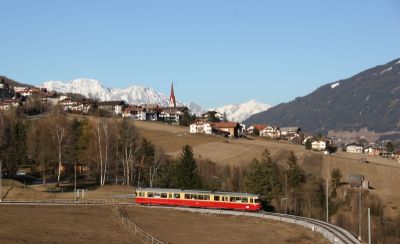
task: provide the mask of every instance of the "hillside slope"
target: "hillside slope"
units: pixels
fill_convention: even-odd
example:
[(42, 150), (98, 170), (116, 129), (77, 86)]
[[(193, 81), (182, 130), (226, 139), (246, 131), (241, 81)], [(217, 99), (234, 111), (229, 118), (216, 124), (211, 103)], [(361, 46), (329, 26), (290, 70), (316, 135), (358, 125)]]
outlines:
[(287, 103), (280, 104), (264, 112), (252, 116), (244, 122), (247, 124), (258, 123), (266, 123), (275, 124), (281, 126), (300, 126), (304, 131), (317, 133), (319, 132), (326, 133), (331, 130), (336, 131), (357, 131), (364, 128), (376, 132), (381, 133), (395, 131), (400, 128), (400, 59), (396, 59), (384, 65), (377, 66), (362, 72), (352, 77), (322, 86), (310, 94), (303, 97), (299, 97), (292, 101)]

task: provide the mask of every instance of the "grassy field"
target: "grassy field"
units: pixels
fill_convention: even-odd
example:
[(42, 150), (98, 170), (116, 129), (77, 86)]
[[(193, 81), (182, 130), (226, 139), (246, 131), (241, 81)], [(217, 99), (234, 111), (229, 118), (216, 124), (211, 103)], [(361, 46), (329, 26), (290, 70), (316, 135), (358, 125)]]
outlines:
[[(139, 207), (125, 207), (124, 210), (130, 219), (148, 232), (169, 243), (241, 243), (245, 242), (260, 243), (328, 243), (322, 236), (318, 234), (299, 226), (274, 221), (251, 218), (200, 214), (166, 209)], [(10, 206), (0, 205), (0, 237), (1, 243), (139, 243), (140, 239), (128, 232), (126, 226), (122, 225), (113, 212), (112, 207), (88, 206)], [(5, 199), (43, 200), (52, 199), (73, 199), (74, 195), (70, 192), (66, 193), (43, 192), (45, 186), (26, 186), (14, 181), (4, 180), (3, 184), (7, 183), (14, 186)], [(121, 186), (105, 186), (88, 192), (85, 199), (113, 199), (117, 194), (133, 194), (133, 189)], [(131, 199), (115, 199), (117, 200), (134, 201)]]
[(156, 145), (161, 147), (168, 155), (175, 156), (179, 155), (182, 147), (187, 143), (192, 146), (197, 157), (207, 158), (219, 164), (242, 165), (248, 164), (254, 158), (259, 157), (265, 148), (270, 150), (273, 160), (284, 166), (290, 150), (292, 150), (299, 159), (299, 163), (306, 172), (320, 175), (324, 178), (328, 172), (335, 168), (339, 168), (342, 172), (344, 182), (350, 174), (362, 174), (369, 181), (372, 188), (371, 191), (380, 197), (386, 206), (385, 212), (392, 216), (399, 215), (400, 203), (400, 195), (399, 191), (400, 181), (400, 165), (397, 161), (376, 157), (367, 156), (368, 164), (359, 164), (358, 158), (365, 155), (352, 154), (344, 152), (340, 152), (330, 155), (323, 155), (322, 153), (306, 151), (303, 146), (290, 144), (290, 143), (267, 140), (262, 138), (244, 139), (226, 139), (218, 136), (192, 135), (188, 133), (189, 129), (186, 127), (166, 125), (158, 123), (140, 122), (134, 122), (139, 132), (145, 137), (150, 140)]
[(129, 232), (126, 226), (122, 225), (118, 218), (116, 217), (111, 208), (102, 207), (62, 206), (31, 206), (27, 207), (17, 206), (0, 206), (0, 242), (3, 243), (140, 243), (139, 238)]
[(139, 207), (131, 207), (125, 209), (131, 219), (145, 229), (152, 229), (152, 234), (170, 243), (182, 244), (191, 243), (219, 243), (223, 244), (248, 243), (330, 243), (319, 234), (300, 226), (262, 219), (233, 216), (225, 216), (195, 213), (166, 209)]

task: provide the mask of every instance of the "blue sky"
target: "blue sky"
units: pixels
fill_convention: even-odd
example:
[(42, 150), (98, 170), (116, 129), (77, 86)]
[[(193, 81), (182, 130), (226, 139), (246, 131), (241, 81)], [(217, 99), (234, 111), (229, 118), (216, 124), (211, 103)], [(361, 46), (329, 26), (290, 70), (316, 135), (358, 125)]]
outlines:
[(305, 95), (323, 84), (348, 77), (367, 68), (388, 62), (400, 56), (400, 1), (339, 0), (325, 1), (299, 1), (291, 0), (264, 1), (204, 0), (200, 1), (148, 0), (144, 1), (58, 0), (0, 0), (0, 73), (16, 80), (37, 85), (48, 80), (69, 80), (82, 77), (98, 79), (107, 86), (121, 88), (135, 84), (148, 86), (168, 94), (171, 80), (175, 83), (176, 95), (179, 100), (196, 102), (205, 107), (212, 107), (254, 99), (274, 105)]

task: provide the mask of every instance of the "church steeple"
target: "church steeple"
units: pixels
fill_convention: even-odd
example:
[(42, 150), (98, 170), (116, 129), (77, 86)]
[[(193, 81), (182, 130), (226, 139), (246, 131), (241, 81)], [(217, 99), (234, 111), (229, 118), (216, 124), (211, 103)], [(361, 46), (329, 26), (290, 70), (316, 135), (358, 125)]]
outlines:
[(170, 95), (169, 106), (175, 108), (176, 106), (176, 101), (175, 97), (174, 90), (173, 82), (172, 82)]

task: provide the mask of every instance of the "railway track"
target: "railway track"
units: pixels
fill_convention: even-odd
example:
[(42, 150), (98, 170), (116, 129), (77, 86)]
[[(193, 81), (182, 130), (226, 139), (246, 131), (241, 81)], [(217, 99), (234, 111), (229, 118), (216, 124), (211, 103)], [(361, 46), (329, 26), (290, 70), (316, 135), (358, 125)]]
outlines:
[(318, 220), (302, 217), (283, 214), (273, 213), (262, 211), (261, 210), (260, 214), (265, 215), (277, 217), (281, 217), (288, 218), (298, 221), (302, 221), (310, 224), (315, 226), (315, 228), (321, 228), (326, 230), (332, 233), (333, 234), (332, 238), (328, 238), (331, 242), (336, 243), (344, 243), (357, 244), (361, 243), (355, 236), (348, 231), (340, 227)]
[[(155, 208), (167, 208), (198, 213), (202, 213), (226, 215), (242, 216), (262, 218), (280, 221), (294, 224), (301, 225), (313, 231), (321, 233), (324, 237), (332, 243), (342, 244), (360, 244), (361, 242), (353, 235), (348, 231), (340, 227), (318, 220), (296, 216), (262, 211), (255, 213), (251, 212), (247, 212), (212, 209), (190, 208), (181, 207), (161, 206), (144, 206), (142, 207)], [(16, 200), (14, 201), (8, 200), (6, 201), (0, 202), (0, 206), (3, 205), (37, 206), (112, 206), (138, 206), (137, 204), (130, 202), (125, 202), (105, 200), (89, 200), (85, 201), (63, 200), (38, 200), (34, 201), (30, 200)]]

